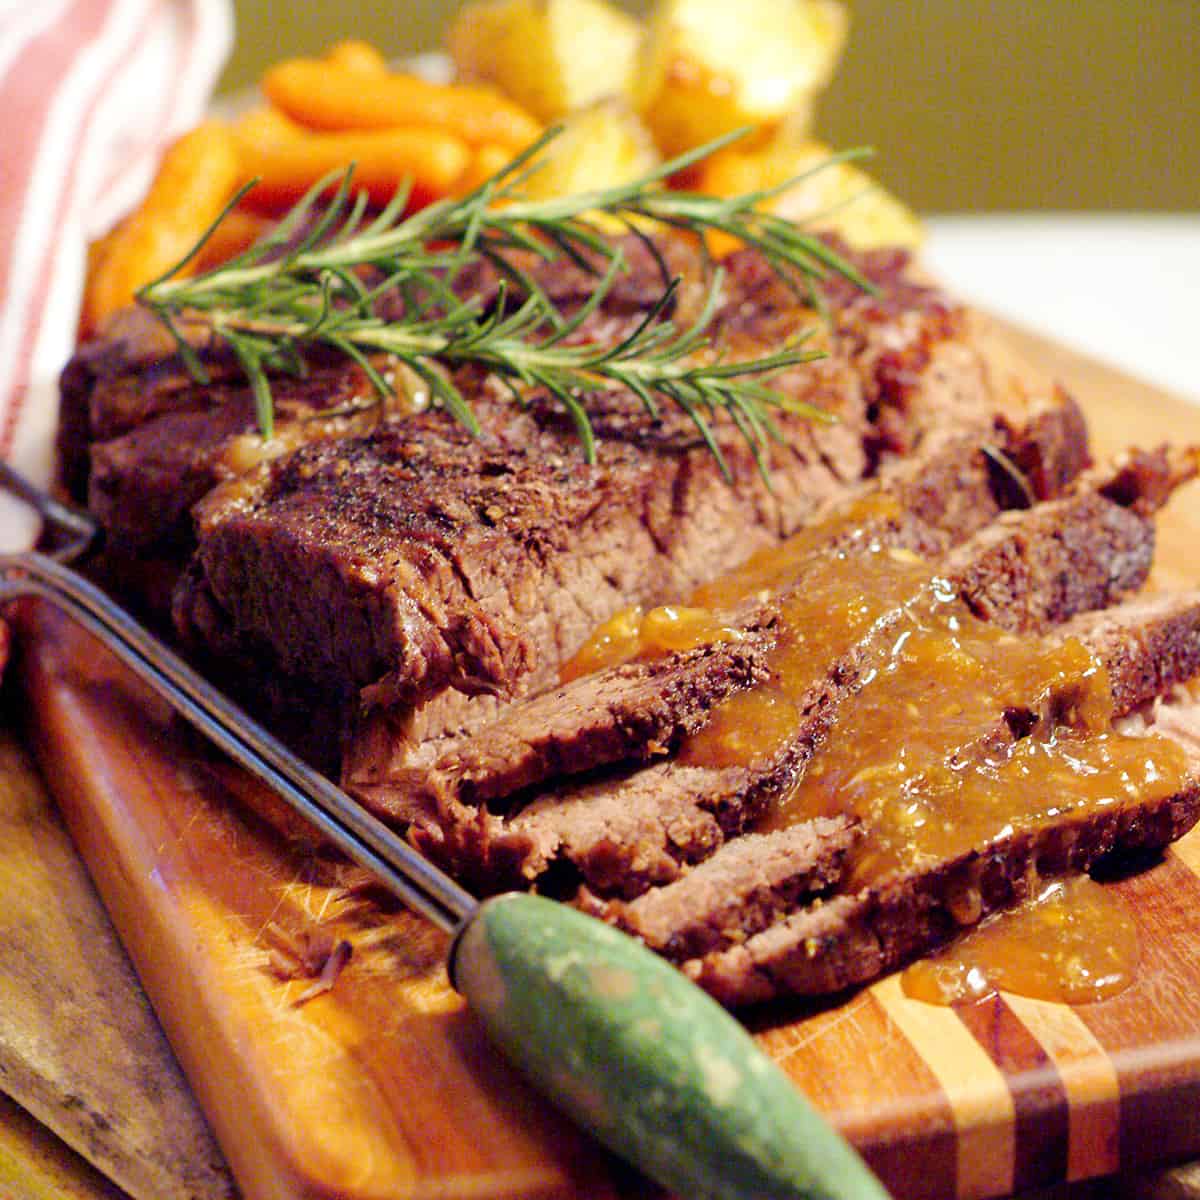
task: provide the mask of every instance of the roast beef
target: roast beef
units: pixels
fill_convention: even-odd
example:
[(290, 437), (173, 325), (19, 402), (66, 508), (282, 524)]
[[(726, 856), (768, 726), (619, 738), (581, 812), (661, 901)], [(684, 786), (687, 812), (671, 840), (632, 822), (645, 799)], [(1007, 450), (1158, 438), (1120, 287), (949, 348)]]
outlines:
[[(787, 371), (772, 386), (825, 408), (833, 425), (781, 413), (782, 442), (771, 445), (769, 485), (736, 429), (718, 419), (715, 430), (733, 477), (728, 487), (686, 417), (651, 419), (633, 396), (605, 395), (592, 406), (599, 443), (596, 466), (581, 463), (571, 426), (556, 404), (534, 395), (524, 412), (500, 402), (481, 380), (474, 395), (485, 433), (473, 440), (440, 410), (383, 425), (365, 436), (313, 443), (215, 491), (196, 508), (199, 571), (177, 604), (181, 629), (205, 635), (191, 614), (198, 597), (252, 653), (269, 659), (276, 670), (320, 684), (336, 705), (383, 706), (410, 744), (477, 724), (498, 707), (487, 700), (541, 688), (595, 625), (629, 603), (653, 604), (680, 594), (796, 528), (814, 506), (873, 472), (880, 458), (917, 442), (932, 427), (951, 422), (961, 430), (990, 428), (997, 405), (982, 363), (966, 337), (964, 315), (930, 289), (903, 282), (897, 262), (863, 263), (899, 300), (850, 299), (834, 310), (828, 359)], [(750, 353), (756, 328), (773, 339), (785, 325), (792, 333), (815, 320), (790, 292), (764, 290), (751, 257), (732, 264), (724, 321), (731, 353)]]
[[(747, 940), (796, 908), (798, 893), (785, 888), (768, 888), (769, 875), (758, 876), (753, 897), (740, 912), (740, 898), (748, 872), (745, 842), (777, 845), (795, 829), (801, 842), (815, 833), (813, 821), (766, 835), (747, 834), (726, 843), (699, 866), (664, 886), (650, 888), (632, 902), (606, 901), (584, 888), (580, 900), (590, 911), (627, 928), (656, 949), (680, 960), (711, 954)], [(1144, 706), (1200, 672), (1200, 592), (1135, 600), (1106, 611), (1082, 615), (1056, 629), (1054, 639), (1077, 638), (1086, 644), (1109, 675), (1115, 715), (1118, 719)], [(996, 711), (994, 728), (980, 731), (974, 745), (960, 746), (953, 757), (960, 770), (970, 754), (996, 756), (1001, 743), (1036, 735), (1051, 736), (1051, 727), (1070, 726), (1081, 718), (1073, 703), (1078, 681), (1067, 679), (1060, 688), (1040, 698), (1038, 711)], [(829, 836), (840, 866), (853, 826), (843, 817), (846, 836)], [(1191, 810), (1190, 792), (1174, 809), (1180, 821)], [(839, 881), (828, 869), (821, 877), (824, 888)], [(954, 910), (947, 890), (946, 916)]]
[[(355, 788), (356, 794), (382, 814), (415, 821), (412, 835), (421, 847), (482, 888), (527, 884), (564, 860), (595, 890), (631, 896), (673, 878), (748, 826), (794, 779), (835, 722), (839, 706), (875, 667), (879, 656), (909, 619), (909, 597), (878, 614), (830, 660), (812, 664), (812, 677), (796, 707), (799, 715), (788, 739), (767, 760), (748, 766), (700, 766), (668, 760), (571, 788), (561, 786), (506, 812), (464, 803), (451, 792), (435, 791), (422, 815), (411, 812), (412, 794), (406, 778), (397, 789), (378, 783)], [(1129, 508), (1103, 495), (1112, 474), (1087, 475), (1068, 496), (1005, 514), (914, 579), (928, 578), (957, 594), (977, 614), (1016, 631), (1042, 631), (1081, 612), (1103, 608), (1142, 586), (1151, 565), (1154, 532), (1152, 517), (1139, 509), (1145, 496), (1161, 494), (1156, 480), (1173, 472), (1166, 455), (1158, 458), (1160, 472), (1147, 474), (1147, 491), (1122, 496)]]
[[(936, 867), (893, 878), (880, 886), (827, 898), (823, 904), (796, 911), (741, 943), (683, 962), (683, 970), (726, 1005), (743, 1005), (783, 995), (832, 993), (874, 978), (938, 946), (965, 926), (1032, 896), (1038, 880), (1088, 871), (1117, 850), (1128, 855), (1158, 850), (1187, 833), (1200, 815), (1200, 783), (1190, 782), (1182, 792), (1136, 804), (1066, 813), (1053, 822), (1011, 831)], [(1175, 718), (1195, 729), (1200, 721), (1200, 708), (1194, 705)], [(1200, 780), (1200, 756), (1192, 755), (1193, 780)], [(963, 895), (971, 896), (969, 911), (957, 909)]]
[(306, 377), (275, 388), (276, 434), (266, 443), (258, 436), (253, 394), (245, 384), (184, 385), (170, 392), (171, 405), (92, 445), (87, 505), (114, 544), (127, 552), (165, 542), (188, 546), (192, 540), (190, 508), (219, 483), (241, 475), (264, 458), (275, 457), (307, 441), (345, 436), (370, 429), (403, 402), (396, 396), (381, 403), (360, 368), (339, 366), (332, 369), (315, 369)]
[[(761, 670), (776, 618), (755, 600), (744, 614), (725, 617), (738, 625), (738, 637), (683, 655), (621, 665), (506, 707), (495, 720), (460, 738), (430, 739), (411, 751), (403, 737), (388, 741), (384, 721), (352, 743), (343, 777), (352, 789), (384, 784), (393, 798), (388, 810), (396, 817), (404, 813), (404, 799), (432, 789), (452, 789), (470, 803), (486, 802), (541, 782), (631, 759), (661, 757), (704, 721), (709, 710), (733, 690), (750, 685)], [(1078, 407), (1067, 399), (1037, 409), (1023, 426), (1000, 421), (984, 447), (979, 434), (930, 434), (921, 450), (891, 465), (872, 481), (820, 507), (793, 541), (798, 546), (844, 547), (849, 553), (883, 545), (903, 548), (931, 558), (962, 542), (1008, 507), (1051, 497), (1086, 464), (1086, 440)], [(996, 468), (997, 457), (1008, 463), (1038, 464), (1018, 486), (1007, 470)]]
[(748, 833), (735, 839), (673, 884), (647, 891), (631, 903), (613, 902), (605, 904), (585, 893), (581, 904), (596, 914), (627, 929), (657, 951), (680, 962), (731, 946), (770, 926), (839, 881), (847, 852), (862, 831), (853, 821), (841, 816), (813, 820), (768, 833)]

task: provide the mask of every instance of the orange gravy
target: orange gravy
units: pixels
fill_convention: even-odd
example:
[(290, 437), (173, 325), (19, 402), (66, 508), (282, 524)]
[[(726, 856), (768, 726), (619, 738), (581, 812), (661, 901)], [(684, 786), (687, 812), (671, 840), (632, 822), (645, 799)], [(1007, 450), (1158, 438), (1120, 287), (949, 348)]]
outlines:
[(603, 623), (568, 661), (560, 667), (560, 683), (636, 659), (648, 659), (737, 637), (737, 630), (722, 619), (722, 614), (755, 601), (765, 601), (798, 578), (806, 578), (829, 553), (827, 547), (834, 539), (853, 544), (867, 540), (869, 529), (900, 514), (896, 500), (887, 496), (868, 496), (849, 505), (829, 519), (802, 530), (778, 546), (759, 551), (735, 569), (695, 590), (686, 605), (658, 606), (646, 612), (641, 605), (625, 608)]
[(1133, 979), (1141, 955), (1137, 929), (1129, 909), (1112, 892), (1085, 876), (1051, 882), (1033, 899), (1014, 910), (987, 919), (944, 950), (905, 969), (900, 981), (906, 995), (934, 1004), (946, 1005), (983, 999), (1003, 989), (1023, 996), (1069, 1004), (1083, 1004), (1105, 999), (1123, 990)]
[(565, 683), (581, 676), (637, 659), (648, 660), (706, 645), (737, 639), (741, 635), (739, 630), (721, 621), (716, 613), (704, 608), (671, 605), (655, 607), (646, 612), (641, 606), (633, 606), (620, 611), (599, 627), (582, 647), (560, 667), (560, 682)]
[[(926, 867), (964, 853), (1016, 829), (1029, 828), (1070, 814), (1174, 793), (1182, 787), (1186, 770), (1185, 752), (1176, 743), (1157, 737), (1129, 737), (1111, 731), (1112, 701), (1105, 670), (1075, 638), (1050, 646), (1035, 638), (1013, 635), (968, 615), (955, 604), (913, 612), (913, 622), (898, 635), (873, 680), (840, 705), (836, 735), (817, 750), (803, 777), (766, 817), (764, 828), (777, 829), (816, 817), (843, 813), (857, 817), (869, 832), (851, 858), (847, 883), (852, 887), (873, 884), (894, 873)], [(1001, 714), (1017, 708), (1051, 709), (1051, 719), (1014, 743), (1007, 734)]]
[(682, 746), (680, 760), (703, 766), (747, 766), (771, 758), (787, 741), (802, 715), (801, 705), (830, 662), (848, 652), (884, 614), (930, 586), (930, 571), (926, 564), (910, 552), (892, 549), (876, 549), (855, 553), (814, 554), (800, 571), (805, 586), (788, 591), (780, 601), (780, 619), (776, 643), (768, 658), (769, 677), (755, 687), (736, 694), (715, 707), (709, 721)]

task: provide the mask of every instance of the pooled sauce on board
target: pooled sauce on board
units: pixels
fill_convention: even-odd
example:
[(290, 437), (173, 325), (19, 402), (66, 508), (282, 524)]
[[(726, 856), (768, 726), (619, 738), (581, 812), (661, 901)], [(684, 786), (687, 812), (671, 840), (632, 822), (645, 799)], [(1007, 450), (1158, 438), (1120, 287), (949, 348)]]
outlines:
[(1128, 908), (1113, 893), (1085, 876), (1050, 882), (1034, 898), (1014, 910), (990, 917), (945, 949), (906, 968), (900, 979), (905, 994), (930, 1003), (946, 1005), (980, 1000), (1002, 990), (1044, 1000), (1070, 1004), (1090, 1003), (1113, 996), (1131, 983), (1140, 958), (1140, 944), (1136, 926)]
[[(821, 816), (851, 815), (865, 828), (838, 890), (851, 891), (958, 857), (1013, 832), (1081, 813), (1173, 794), (1185, 783), (1186, 757), (1178, 743), (1156, 736), (1130, 737), (1112, 731), (1113, 701), (1105, 668), (1079, 640), (1017, 635), (975, 617), (950, 584), (917, 555), (871, 541), (872, 522), (890, 515), (885, 497), (864, 501), (833, 523), (810, 528), (694, 593), (685, 609), (630, 610), (604, 625), (567, 667), (576, 672), (738, 636), (728, 610), (777, 597), (778, 632), (766, 680), (715, 705), (708, 722), (681, 745), (679, 761), (699, 766), (749, 766), (770, 761), (794, 733), (807, 702), (833, 662), (862, 644), (864, 660), (855, 667), (862, 686), (841, 700), (831, 736), (817, 746), (804, 774), (759, 822), (759, 830), (777, 830)], [(991, 956), (1005, 962), (1002, 987), (1093, 1000), (1128, 977), (1137, 954), (1103, 905), (1081, 885), (1049, 891), (1024, 915), (1022, 928), (1063, 931), (1069, 942), (1040, 954), (1036, 971), (1016, 945), (1041, 936), (1016, 934), (1012, 947), (1001, 923), (978, 934)], [(977, 893), (953, 897), (952, 913), (963, 926), (978, 922), (983, 900)], [(1080, 968), (1080, 947), (1091, 938), (1094, 958)], [(888, 626), (862, 642), (888, 613)], [(932, 995), (953, 988), (921, 984)], [(1077, 915), (1062, 915), (1082, 895)], [(1124, 967), (1105, 966), (1110, 951)]]

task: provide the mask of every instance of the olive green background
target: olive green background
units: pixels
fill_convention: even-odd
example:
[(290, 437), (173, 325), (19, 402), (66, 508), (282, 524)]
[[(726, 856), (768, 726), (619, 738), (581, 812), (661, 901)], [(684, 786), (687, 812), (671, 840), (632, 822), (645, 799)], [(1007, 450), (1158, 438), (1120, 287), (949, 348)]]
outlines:
[[(853, 0), (850, 45), (834, 84), (820, 106), (817, 129), (838, 147), (872, 145), (875, 174), (921, 211), (1056, 209), (1069, 210), (1196, 210), (1200, 203), (1200, 0), (910, 0)], [(239, 39), (221, 86), (226, 91), (250, 84), (268, 62), (348, 36), (367, 37), (392, 56), (438, 47), (456, 0), (342, 0), (336, 3), (235, 0)], [(625, 8), (644, 13), (650, 1), (627, 0)]]

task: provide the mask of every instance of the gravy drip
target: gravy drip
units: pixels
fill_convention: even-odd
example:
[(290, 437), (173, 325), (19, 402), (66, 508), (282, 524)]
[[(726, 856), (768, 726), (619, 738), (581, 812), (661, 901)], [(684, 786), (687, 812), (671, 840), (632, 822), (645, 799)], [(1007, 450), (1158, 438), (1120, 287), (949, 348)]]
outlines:
[[(811, 664), (849, 647), (890, 604), (898, 603), (929, 578), (928, 569), (912, 554), (899, 550), (883, 551), (876, 537), (881, 526), (901, 515), (894, 497), (875, 493), (846, 506), (827, 519), (802, 530), (778, 546), (759, 551), (734, 570), (695, 590), (685, 605), (662, 606), (646, 611), (638, 605), (621, 611), (602, 625), (560, 669), (560, 682), (637, 659), (644, 660), (741, 637), (731, 614), (785, 593), (779, 639), (770, 663), (771, 678), (751, 691), (738, 694), (718, 706), (705, 728), (684, 747), (685, 760), (718, 764), (749, 763), (784, 744), (797, 718), (797, 700), (813, 680)], [(796, 580), (804, 580), (804, 596), (790, 594)], [(743, 732), (757, 728), (757, 735), (748, 742)], [(861, 576), (871, 576), (874, 585), (864, 588)], [(835, 614), (831, 621), (825, 615), (831, 607)]]
[(1033, 998), (1069, 1004), (1083, 1004), (1105, 999), (1124, 989), (1133, 979), (1141, 955), (1137, 927), (1127, 906), (1109, 890), (1085, 876), (1047, 883), (1037, 896), (1016, 909), (989, 918), (941, 952), (907, 967), (900, 979), (906, 995), (934, 1004), (945, 1005), (982, 1000), (1002, 989)]

